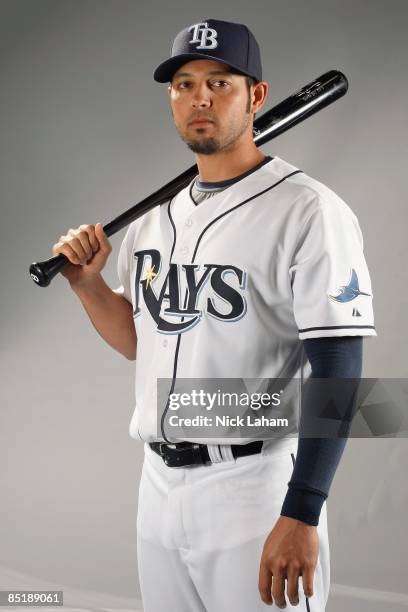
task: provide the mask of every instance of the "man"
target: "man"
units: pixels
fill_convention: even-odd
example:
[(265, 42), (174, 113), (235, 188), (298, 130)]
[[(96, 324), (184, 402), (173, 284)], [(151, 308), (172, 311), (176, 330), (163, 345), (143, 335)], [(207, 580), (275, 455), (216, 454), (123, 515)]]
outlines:
[[(199, 175), (166, 204), (157, 207), (130, 225), (121, 246), (117, 263), (121, 287), (112, 292), (99, 275), (112, 249), (100, 225), (85, 225), (61, 237), (52, 252), (65, 254), (73, 265), (63, 271), (103, 339), (130, 359), (136, 359), (136, 406), (130, 426), (131, 437), (144, 441), (145, 457), (140, 486), (137, 524), (139, 576), (145, 612), (169, 609), (184, 612), (234, 610), (240, 612), (263, 610), (266, 604), (317, 612), (325, 610), (329, 588), (329, 551), (325, 500), (343, 450), (346, 438), (315, 438), (303, 435), (309, 422), (308, 405), (301, 409), (298, 443), (290, 427), (274, 436), (251, 437), (246, 430), (237, 441), (228, 425), (219, 435), (174, 436), (170, 426), (171, 398), (186, 379), (253, 380), (312, 378), (358, 378), (361, 374), (362, 336), (376, 336), (373, 320), (370, 279), (364, 258), (358, 221), (346, 204), (330, 189), (278, 157), (265, 156), (253, 142), (253, 118), (265, 104), (269, 86), (263, 79), (258, 43), (246, 25), (211, 19), (185, 27), (174, 40), (171, 57), (155, 69), (154, 80), (168, 84), (170, 106), (176, 130), (195, 156)], [(281, 408), (290, 418), (297, 415), (293, 400)], [(161, 394), (160, 380), (170, 381)]]

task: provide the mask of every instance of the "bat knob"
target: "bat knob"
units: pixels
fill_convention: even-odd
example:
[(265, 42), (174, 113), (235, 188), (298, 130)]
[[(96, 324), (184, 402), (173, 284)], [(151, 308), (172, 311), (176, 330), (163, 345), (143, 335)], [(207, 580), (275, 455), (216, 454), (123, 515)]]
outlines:
[(44, 287), (48, 286), (55, 275), (69, 263), (69, 259), (62, 254), (60, 254), (42, 262), (35, 262), (30, 265), (29, 272), (32, 279), (38, 286)]

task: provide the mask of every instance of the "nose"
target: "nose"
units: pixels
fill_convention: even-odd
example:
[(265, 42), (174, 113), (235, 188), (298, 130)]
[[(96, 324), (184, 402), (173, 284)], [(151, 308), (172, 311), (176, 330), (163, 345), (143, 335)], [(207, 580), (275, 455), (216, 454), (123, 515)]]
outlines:
[(197, 84), (192, 95), (191, 104), (193, 108), (206, 108), (211, 106), (211, 93), (205, 82), (201, 84)]

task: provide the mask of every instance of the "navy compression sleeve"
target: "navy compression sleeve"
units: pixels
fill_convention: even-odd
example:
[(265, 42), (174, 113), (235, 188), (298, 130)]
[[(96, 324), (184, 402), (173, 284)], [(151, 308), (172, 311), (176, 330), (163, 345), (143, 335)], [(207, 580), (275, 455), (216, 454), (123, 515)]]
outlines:
[[(302, 408), (300, 417), (299, 430), (298, 450), (292, 474), (282, 508), (281, 515), (291, 517), (312, 525), (318, 525), (321, 508), (328, 495), (330, 487), (347, 441), (348, 437), (332, 438), (316, 438), (302, 437), (302, 431), (308, 424), (307, 402)], [(360, 378), (362, 367), (362, 351), (363, 337), (337, 337), (309, 339), (303, 341), (306, 354), (311, 365), (313, 378)]]

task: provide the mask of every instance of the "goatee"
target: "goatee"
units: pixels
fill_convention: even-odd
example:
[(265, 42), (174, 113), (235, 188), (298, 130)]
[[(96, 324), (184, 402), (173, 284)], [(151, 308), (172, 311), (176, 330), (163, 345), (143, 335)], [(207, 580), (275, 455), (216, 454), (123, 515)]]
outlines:
[(210, 155), (215, 153), (220, 150), (220, 144), (218, 140), (214, 138), (208, 138), (202, 141), (190, 140), (185, 140), (185, 142), (191, 151), (198, 154), (206, 155)]

